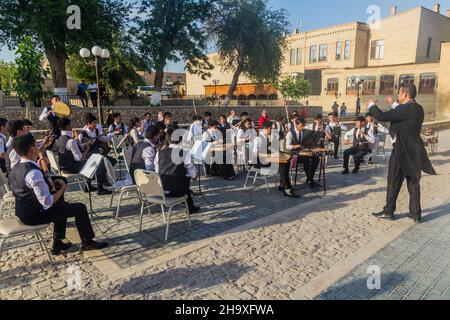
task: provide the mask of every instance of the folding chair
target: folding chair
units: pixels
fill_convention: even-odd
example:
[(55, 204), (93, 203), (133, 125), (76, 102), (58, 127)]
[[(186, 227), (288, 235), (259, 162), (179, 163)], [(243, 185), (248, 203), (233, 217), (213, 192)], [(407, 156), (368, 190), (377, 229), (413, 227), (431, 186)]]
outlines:
[(60, 176), (65, 178), (69, 181), (68, 186), (75, 185), (79, 185), (80, 191), (84, 191), (83, 187), (82, 186), (83, 184), (88, 188), (86, 180), (82, 175), (78, 174), (73, 174), (67, 173), (61, 170), (58, 162), (55, 155), (52, 151), (47, 151), (47, 157), (50, 163), (51, 169), (51, 170), (56, 176)]

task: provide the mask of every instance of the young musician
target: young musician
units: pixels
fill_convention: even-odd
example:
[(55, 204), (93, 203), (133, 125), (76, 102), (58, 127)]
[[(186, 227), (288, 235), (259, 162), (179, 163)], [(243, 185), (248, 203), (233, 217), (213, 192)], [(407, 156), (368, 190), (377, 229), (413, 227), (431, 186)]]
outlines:
[(344, 124), (340, 123), (339, 119), (337, 118), (335, 113), (329, 113), (329, 122), (327, 126), (326, 127), (326, 132), (328, 137), (331, 142), (333, 142), (334, 148), (334, 158), (338, 160), (339, 148), (340, 148), (342, 132), (348, 130), (348, 129)]
[(188, 137), (189, 141), (196, 141), (201, 140), (203, 133), (203, 127), (202, 122), (203, 124), (203, 119), (202, 117), (197, 115), (198, 116), (194, 116), (193, 121), (189, 129), (189, 132)]
[(129, 140), (131, 141), (132, 145), (139, 143), (139, 141), (143, 140), (143, 130), (142, 126), (141, 119), (137, 117), (131, 119), (129, 127)]
[(296, 120), (299, 116), (298, 112), (296, 111), (292, 112), (292, 113), (290, 117), (290, 121), (288, 126), (288, 130), (290, 131), (294, 128), (296, 127), (295, 120), (296, 122)]
[(0, 168), (4, 174), (5, 173), (7, 172), (6, 165), (6, 160), (5, 160), (8, 149), (7, 146), (7, 139), (5, 134), (7, 133), (6, 129), (7, 121), (8, 120), (4, 118), (0, 118)]
[(204, 115), (204, 117), (202, 125), (205, 130), (209, 129), (207, 128), (215, 121), (212, 118), (212, 113), (210, 112), (205, 112)]
[[(266, 158), (272, 154), (271, 147), (271, 140), (270, 140), (273, 123), (265, 121), (263, 125), (258, 137), (256, 138), (253, 150), (253, 154), (256, 155), (257, 162), (254, 168), (260, 169), (265, 168), (269, 168), (272, 166), (271, 162)], [(294, 191), (291, 183), (289, 171), (290, 171), (290, 160), (286, 164), (282, 163), (279, 164), (280, 184), (279, 190), (283, 192), (283, 196), (291, 198), (300, 198)]]
[[(83, 144), (90, 143), (90, 149), (87, 155), (88, 157), (94, 154), (101, 154), (109, 160), (113, 166), (117, 163), (116, 159), (106, 156), (102, 153), (100, 148), (102, 143), (108, 143), (112, 139), (113, 135), (106, 136), (100, 133), (97, 127), (97, 119), (93, 114), (88, 114), (86, 117), (87, 124), (86, 129), (81, 132), (78, 137), (78, 140)], [(97, 179), (98, 189), (97, 191), (99, 195), (108, 195), (112, 193), (103, 187), (103, 184), (107, 182), (106, 169), (102, 163), (99, 167), (97, 174)]]
[(122, 118), (120, 113), (115, 113), (114, 115), (113, 113), (114, 123), (109, 127), (109, 131), (110, 135), (112, 133), (116, 135), (121, 135), (125, 136), (128, 132), (128, 127), (122, 122)]
[(237, 135), (237, 140), (238, 150), (239, 148), (241, 153), (242, 151), (242, 155), (244, 158), (244, 163), (248, 163), (249, 159), (250, 159), (249, 148), (249, 143), (253, 141), (256, 137), (257, 135), (255, 129), (252, 128), (252, 123), (250, 119), (246, 119), (243, 124), (242, 128), (239, 129)]
[(56, 180), (55, 183), (57, 189), (56, 193), (51, 194), (49, 186), (44, 177), (43, 173), (40, 169), (37, 163), (40, 152), (35, 139), (32, 135), (27, 134), (15, 139), (13, 145), (16, 152), (20, 155), (21, 159), (12, 171), (9, 178), (12, 191), (16, 199), (16, 216), (26, 225), (32, 226), (53, 223), (54, 227), (52, 255), (58, 255), (63, 251), (67, 251), (72, 244), (63, 242), (66, 236), (67, 219), (74, 217), (79, 235), (82, 241), (81, 251), (99, 250), (105, 248), (108, 244), (94, 241), (95, 235), (88, 214), (86, 206), (81, 203), (69, 203), (65, 201), (63, 197), (67, 187), (66, 183), (62, 180)]
[(29, 133), (30, 132), (33, 130), (33, 124), (30, 120), (26, 119), (23, 120), (23, 121), (25, 125), (26, 131), (27, 129)]
[[(311, 145), (311, 138), (314, 134), (314, 132), (310, 130), (305, 129), (306, 125), (306, 121), (303, 117), (298, 117), (295, 121), (295, 128), (291, 126), (291, 130), (287, 133), (286, 140), (286, 148), (293, 152), (297, 152), (304, 148), (312, 148), (318, 146)], [(303, 164), (304, 170), (307, 178), (306, 183), (311, 188), (316, 188), (320, 186), (319, 184), (314, 181), (314, 178), (320, 162), (320, 158), (316, 156), (310, 157), (299, 156), (298, 161)]]
[(149, 126), (146, 132), (145, 140), (139, 142), (133, 147), (131, 164), (130, 167), (130, 173), (133, 183), (135, 183), (135, 179), (134, 175), (135, 171), (139, 169), (151, 171), (155, 171), (155, 159), (158, 139), (159, 137), (159, 129), (155, 126)]
[[(161, 178), (164, 190), (167, 197), (181, 197), (185, 195), (189, 196), (187, 200), (190, 214), (194, 214), (200, 211), (200, 208), (195, 206), (192, 197), (190, 189), (190, 181), (192, 180), (196, 181), (198, 177), (197, 167), (194, 165), (191, 153), (182, 149), (181, 146), (182, 136), (177, 140), (171, 137), (176, 129), (171, 127), (167, 131), (168, 146), (165, 146), (157, 152), (155, 159), (155, 171)], [(174, 154), (179, 155), (183, 161), (176, 161), (172, 158)]]
[(59, 102), (60, 102), (60, 97), (57, 95), (53, 95), (50, 101), (51, 102), (51, 106), (46, 107), (42, 112), (39, 118), (40, 121), (43, 122), (47, 121), (48, 123), (49, 129), (53, 130), (54, 133), (58, 138), (60, 133), (58, 128), (57, 127), (57, 121), (59, 120), (59, 116), (58, 118), (53, 111), (53, 106)]
[(286, 135), (286, 127), (282, 117), (279, 116), (276, 118), (276, 122), (274, 123), (273, 128), (278, 135), (280, 140), (285, 139)]
[[(58, 122), (58, 126), (61, 131), (61, 135), (56, 142), (53, 150), (58, 156), (59, 165), (62, 171), (71, 174), (78, 174), (86, 164), (87, 160), (92, 153), (90, 148), (94, 146), (96, 141), (90, 140), (83, 145), (77, 140), (76, 134), (73, 130), (70, 119), (60, 119)], [(96, 174), (98, 181), (98, 190), (92, 186), (88, 180), (88, 189), (84, 192), (93, 191), (97, 191), (99, 195), (107, 195), (112, 193), (103, 187), (106, 177), (106, 169), (103, 164), (98, 167)]]
[(332, 137), (328, 135), (326, 131), (326, 126), (324, 122), (323, 123), (323, 118), (322, 114), (317, 114), (314, 119), (314, 123), (310, 125), (307, 126), (306, 129), (309, 130), (322, 133), (322, 138), (319, 143), (319, 147), (324, 148), (325, 146), (325, 140), (330, 138)]
[(142, 121), (143, 134), (145, 137), (145, 133), (147, 129), (147, 128), (156, 123), (157, 122), (153, 121), (153, 117), (151, 113), (145, 113), (144, 118)]
[(353, 156), (355, 167), (353, 171), (354, 175), (358, 173), (360, 168), (360, 165), (364, 158), (370, 151), (370, 144), (372, 144), (376, 141), (372, 131), (368, 131), (365, 127), (365, 119), (363, 116), (359, 116), (355, 121), (355, 128), (349, 131), (345, 136), (345, 144), (352, 144), (353, 146), (349, 149), (344, 152), (344, 171), (341, 173), (345, 175), (349, 173), (349, 160), (351, 155)]
[(225, 115), (221, 115), (219, 118), (219, 123), (218, 128), (220, 132), (221, 132), (224, 139), (226, 138), (226, 136), (227, 130), (228, 130), (232, 127), (227, 123), (226, 118), (226, 116)]
[(233, 109), (230, 113), (230, 115), (227, 119), (228, 124), (231, 126), (233, 126), (240, 121), (239, 117), (237, 116), (237, 112), (234, 110)]

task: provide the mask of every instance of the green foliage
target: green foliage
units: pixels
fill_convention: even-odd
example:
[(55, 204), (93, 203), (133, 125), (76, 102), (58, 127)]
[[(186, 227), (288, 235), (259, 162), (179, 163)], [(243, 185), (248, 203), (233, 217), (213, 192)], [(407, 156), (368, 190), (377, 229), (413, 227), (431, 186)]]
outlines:
[[(100, 82), (104, 83), (111, 93), (116, 94), (126, 94), (133, 93), (139, 85), (145, 85), (144, 81), (139, 75), (135, 69), (141, 64), (135, 53), (124, 45), (128, 41), (122, 36), (117, 36), (112, 44), (111, 57), (106, 60), (100, 59), (99, 64)], [(66, 65), (69, 75), (73, 78), (80, 81), (84, 79), (89, 82), (96, 82), (96, 77), (95, 68), (87, 64), (85, 60), (78, 55), (71, 55)]]
[(145, 66), (145, 70), (156, 70), (157, 79), (155, 85), (158, 89), (162, 84), (162, 79), (161, 74), (168, 61), (177, 62), (184, 60), (186, 64), (187, 71), (204, 77), (209, 75), (208, 72), (212, 67), (206, 55), (207, 45), (207, 37), (204, 30), (203, 25), (210, 13), (211, 5), (212, 1), (198, 0), (143, 0), (140, 5), (136, 19), (134, 21), (135, 25), (130, 32), (135, 38), (136, 48), (140, 55)]
[(213, 17), (209, 20), (208, 27), (209, 32), (215, 36), (216, 46), (220, 55), (221, 64), (223, 71), (234, 72), (236, 82), (240, 73), (259, 83), (272, 82), (278, 79), (284, 59), (283, 53), (286, 46), (286, 40), (284, 35), (288, 27), (287, 14), (285, 10), (278, 10), (271, 8), (266, 0), (219, 0), (216, 4)]
[(47, 75), (48, 71), (43, 68), (43, 63), (44, 57), (41, 51), (38, 50), (31, 37), (25, 37), (21, 43), (19, 43), (16, 53), (18, 56), (16, 60), (17, 68), (17, 76), (16, 91), (21, 98), (27, 101), (37, 101), (43, 98), (44, 94), (43, 87), (44, 80)]
[(12, 62), (6, 62), (2, 60), (0, 60), (0, 75), (1, 87), (4, 92), (10, 92), (15, 90), (15, 85), (17, 73), (17, 66)]
[[(69, 0), (0, 0), (0, 44), (7, 44), (11, 49), (15, 48), (25, 36), (30, 36), (35, 41), (35, 45), (43, 49), (52, 69), (52, 76), (55, 86), (66, 86), (65, 62), (69, 55), (77, 55), (81, 47), (91, 48), (94, 44), (106, 47), (112, 42), (114, 33), (123, 28), (129, 12), (130, 4), (119, 0), (79, 0), (75, 1)], [(67, 9), (73, 3), (81, 8), (81, 30), (68, 30), (66, 23), (68, 18)]]
[(300, 76), (295, 78), (288, 78), (284, 80), (276, 82), (274, 86), (282, 95), (286, 101), (289, 99), (294, 100), (298, 100), (306, 97), (310, 94), (311, 88), (309, 80), (305, 80), (303, 76)]

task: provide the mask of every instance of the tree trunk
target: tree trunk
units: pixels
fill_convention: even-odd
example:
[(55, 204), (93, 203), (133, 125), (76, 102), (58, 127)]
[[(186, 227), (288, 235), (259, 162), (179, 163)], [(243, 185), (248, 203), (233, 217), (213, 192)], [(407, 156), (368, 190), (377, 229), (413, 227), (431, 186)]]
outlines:
[(46, 56), (50, 65), (51, 73), (54, 89), (55, 94), (61, 95), (61, 98), (64, 102), (68, 100), (67, 93), (67, 77), (65, 65), (67, 59), (67, 55), (65, 51), (63, 52), (58, 51), (51, 48), (46, 48), (45, 50)]
[(152, 95), (151, 101), (151, 105), (156, 106), (161, 105), (161, 99), (163, 83), (164, 75), (164, 70), (161, 68), (157, 68), (155, 72), (155, 84), (154, 82), (155, 91)]
[(26, 102), (25, 111), (25, 119), (29, 119), (33, 118), (31, 116), (31, 111), (33, 107), (33, 102), (31, 100), (27, 100)]
[(238, 67), (235, 73), (234, 73), (232, 81), (226, 98), (224, 102), (224, 107), (228, 107), (231, 101), (233, 94), (236, 90), (238, 84), (239, 78), (242, 73), (243, 68), (240, 66), (238, 66)]

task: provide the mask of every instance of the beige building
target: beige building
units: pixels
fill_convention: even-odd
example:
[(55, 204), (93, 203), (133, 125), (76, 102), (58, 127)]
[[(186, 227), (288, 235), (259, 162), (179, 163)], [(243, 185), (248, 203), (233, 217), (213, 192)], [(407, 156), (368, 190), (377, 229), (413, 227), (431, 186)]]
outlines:
[[(327, 112), (335, 101), (346, 103), (350, 112), (356, 110), (357, 96), (360, 96), (363, 111), (368, 100), (374, 98), (382, 101), (386, 95), (395, 95), (400, 83), (404, 81), (413, 81), (419, 89), (418, 101), (423, 104), (428, 113), (450, 109), (450, 66), (450, 9), (444, 16), (440, 11), (440, 6), (436, 5), (432, 10), (422, 7), (418, 7), (399, 14), (398, 7), (392, 7), (390, 16), (373, 25), (357, 22), (305, 32), (296, 31), (288, 37), (288, 50), (282, 72), (282, 78), (302, 75), (311, 82), (312, 91), (310, 96), (301, 103), (322, 106)], [(221, 73), (219, 66), (211, 79), (204, 81), (193, 75), (187, 75), (188, 95), (205, 93), (205, 86), (210, 86), (213, 79), (218, 79), (223, 84), (230, 83), (231, 75)], [(239, 83), (249, 83), (248, 79), (242, 78)], [(216, 57), (212, 55), (214, 65)]]

